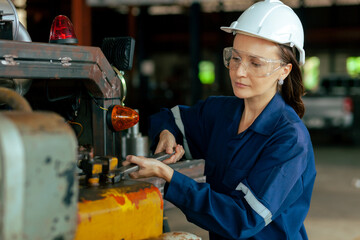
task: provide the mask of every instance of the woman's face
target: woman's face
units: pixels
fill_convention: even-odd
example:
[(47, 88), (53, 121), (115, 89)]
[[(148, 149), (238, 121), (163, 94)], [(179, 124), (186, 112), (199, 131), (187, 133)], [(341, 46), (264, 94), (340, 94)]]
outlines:
[[(280, 60), (279, 52), (279, 47), (274, 43), (270, 41), (242, 34), (236, 34), (233, 44), (234, 49), (232, 56), (232, 61), (234, 62), (242, 60), (238, 67), (230, 67), (229, 71), (234, 95), (239, 98), (248, 99), (269, 98), (269, 100), (274, 96), (277, 90), (277, 83), (280, 78), (285, 79), (285, 78), (291, 70), (291, 64), (283, 66), (279, 61), (271, 62), (266, 62), (269, 60)], [(265, 71), (259, 71), (260, 66), (268, 66)], [(233, 63), (232, 66), (237, 65)], [(268, 74), (263, 74), (265, 72)]]

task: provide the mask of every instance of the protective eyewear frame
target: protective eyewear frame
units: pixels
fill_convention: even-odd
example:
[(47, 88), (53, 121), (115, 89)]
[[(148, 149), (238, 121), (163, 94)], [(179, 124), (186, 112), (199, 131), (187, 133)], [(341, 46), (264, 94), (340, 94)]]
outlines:
[[(239, 68), (241, 64), (245, 64), (246, 68), (245, 68), (247, 72), (249, 68), (249, 63), (245, 63), (241, 60), (245, 57), (242, 56), (246, 56), (246, 59), (256, 59), (258, 63), (259, 62), (266, 63), (266, 67), (264, 64), (262, 68), (270, 68), (265, 72), (267, 73), (262, 74), (256, 73), (255, 68), (257, 67), (250, 68), (250, 72), (256, 76), (257, 77), (265, 77), (269, 76), (278, 70), (283, 66), (286, 65), (284, 61), (280, 59), (275, 60), (273, 59), (269, 59), (256, 55), (249, 53), (244, 51), (238, 50), (232, 47), (228, 47), (223, 49), (223, 59), (225, 67), (231, 70), (235, 70)], [(233, 52), (234, 52), (238, 55), (238, 59), (236, 59), (237, 61), (232, 67), (230, 66), (231, 60), (236, 60), (233, 56)], [(271, 65), (277, 65), (275, 64), (279, 64), (279, 66), (273, 69), (272, 69)]]

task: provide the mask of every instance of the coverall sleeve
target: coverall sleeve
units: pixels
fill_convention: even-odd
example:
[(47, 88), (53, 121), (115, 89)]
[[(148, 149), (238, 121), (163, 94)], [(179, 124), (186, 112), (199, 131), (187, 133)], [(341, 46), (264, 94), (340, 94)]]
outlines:
[[(244, 179), (239, 182), (237, 187), (228, 194), (219, 193), (211, 189), (209, 184), (205, 183), (198, 183), (191, 179), (177, 172), (175, 172), (171, 181), (166, 188), (165, 194), (165, 198), (180, 208), (184, 213), (189, 221), (207, 230), (215, 233), (229, 239), (245, 239), (253, 236), (266, 226), (271, 223), (273, 219), (293, 205), (302, 194), (303, 185), (301, 176), (306, 167), (307, 153), (301, 142), (300, 144), (295, 136), (291, 139), (281, 138), (284, 140), (273, 143), (271, 146), (265, 148), (254, 167)], [(234, 174), (233, 170), (230, 174)]]
[(205, 158), (206, 148), (207, 144), (205, 139), (208, 139), (206, 135), (206, 130), (205, 130), (210, 123), (209, 121), (204, 121), (204, 119), (211, 119), (207, 117), (204, 110), (209, 104), (204, 104), (212, 100), (207, 100), (205, 101), (200, 101), (195, 105), (191, 107), (179, 105), (173, 108), (178, 111), (180, 122), (184, 129), (179, 129), (179, 122), (176, 123), (174, 113), (171, 111), (174, 109), (163, 109), (158, 113), (150, 117), (149, 128), (149, 136), (151, 140), (151, 149), (155, 149), (158, 142), (158, 138), (160, 133), (165, 129), (170, 131), (174, 136), (178, 144), (184, 145), (184, 139), (186, 141), (192, 156), (192, 159), (201, 159)]

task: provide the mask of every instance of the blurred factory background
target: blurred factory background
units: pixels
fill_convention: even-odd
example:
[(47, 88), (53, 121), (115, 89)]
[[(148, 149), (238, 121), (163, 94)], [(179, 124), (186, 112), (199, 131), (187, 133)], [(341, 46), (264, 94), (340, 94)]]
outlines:
[[(221, 26), (228, 25), (239, 16), (241, 12), (257, 1), (253, 0), (60, 0), (13, 0), (21, 21), (26, 27), (33, 42), (48, 42), (51, 24), (54, 17), (61, 14), (70, 17), (81, 46), (101, 46), (104, 37), (130, 36), (136, 40), (133, 70), (124, 73), (128, 89), (126, 105), (140, 110), (140, 130), (145, 136), (147, 131), (146, 118), (164, 107), (171, 107), (178, 104), (190, 105), (210, 95), (232, 95), (228, 73), (222, 62), (222, 49), (232, 44), (232, 36), (219, 30)], [(283, 2), (293, 8), (302, 21), (305, 33), (306, 64), (303, 68), (304, 78), (307, 94), (304, 98), (308, 109), (304, 119), (312, 134), (318, 172), (312, 206), (306, 223), (310, 239), (330, 239), (352, 240), (360, 240), (360, 148), (358, 144), (360, 140), (360, 8), (360, 0), (284, 0)], [(197, 233), (206, 239), (206, 234), (201, 230), (186, 222), (185, 218), (175, 209), (170, 209), (167, 214), (171, 228)], [(35, 94), (30, 90), (28, 94)]]
[[(191, 104), (210, 95), (216, 94), (231, 95), (232, 91), (227, 72), (222, 63), (222, 48), (232, 45), (232, 36), (219, 30), (220, 26), (227, 25), (237, 18), (241, 12), (256, 1), (252, 0), (202, 0), (197, 1), (185, 0), (67, 0), (58, 1), (35, 0), (14, 0), (23, 23), (27, 28), (34, 42), (48, 42), (51, 23), (55, 16), (62, 14), (68, 16), (73, 23), (80, 45), (91, 46), (101, 46), (103, 37), (131, 36), (136, 40), (135, 48), (134, 69), (126, 74), (128, 89), (127, 105), (139, 109), (142, 116), (147, 116), (163, 107), (168, 107), (178, 104)], [(305, 84), (309, 93), (321, 91), (321, 81), (325, 79), (344, 81), (357, 78), (360, 71), (360, 6), (358, 0), (286, 0), (285, 3), (294, 8), (304, 25), (307, 62), (304, 68)], [(359, 88), (359, 81), (351, 82)], [(141, 130), (146, 131), (146, 126), (141, 126)]]

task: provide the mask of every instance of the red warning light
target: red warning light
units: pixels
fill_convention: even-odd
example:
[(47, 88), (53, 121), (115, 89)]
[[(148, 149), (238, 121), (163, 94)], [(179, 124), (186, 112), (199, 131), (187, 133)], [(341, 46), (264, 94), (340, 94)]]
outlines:
[(63, 15), (58, 15), (53, 21), (51, 28), (49, 40), (49, 43), (70, 44), (74, 44), (78, 43), (78, 40), (75, 34), (73, 26), (71, 22), (67, 17)]
[(130, 108), (123, 106), (117, 105), (113, 105), (108, 109), (107, 118), (107, 122), (110, 128), (114, 131), (119, 131), (127, 129), (135, 125), (139, 120), (139, 113), (134, 110)]

